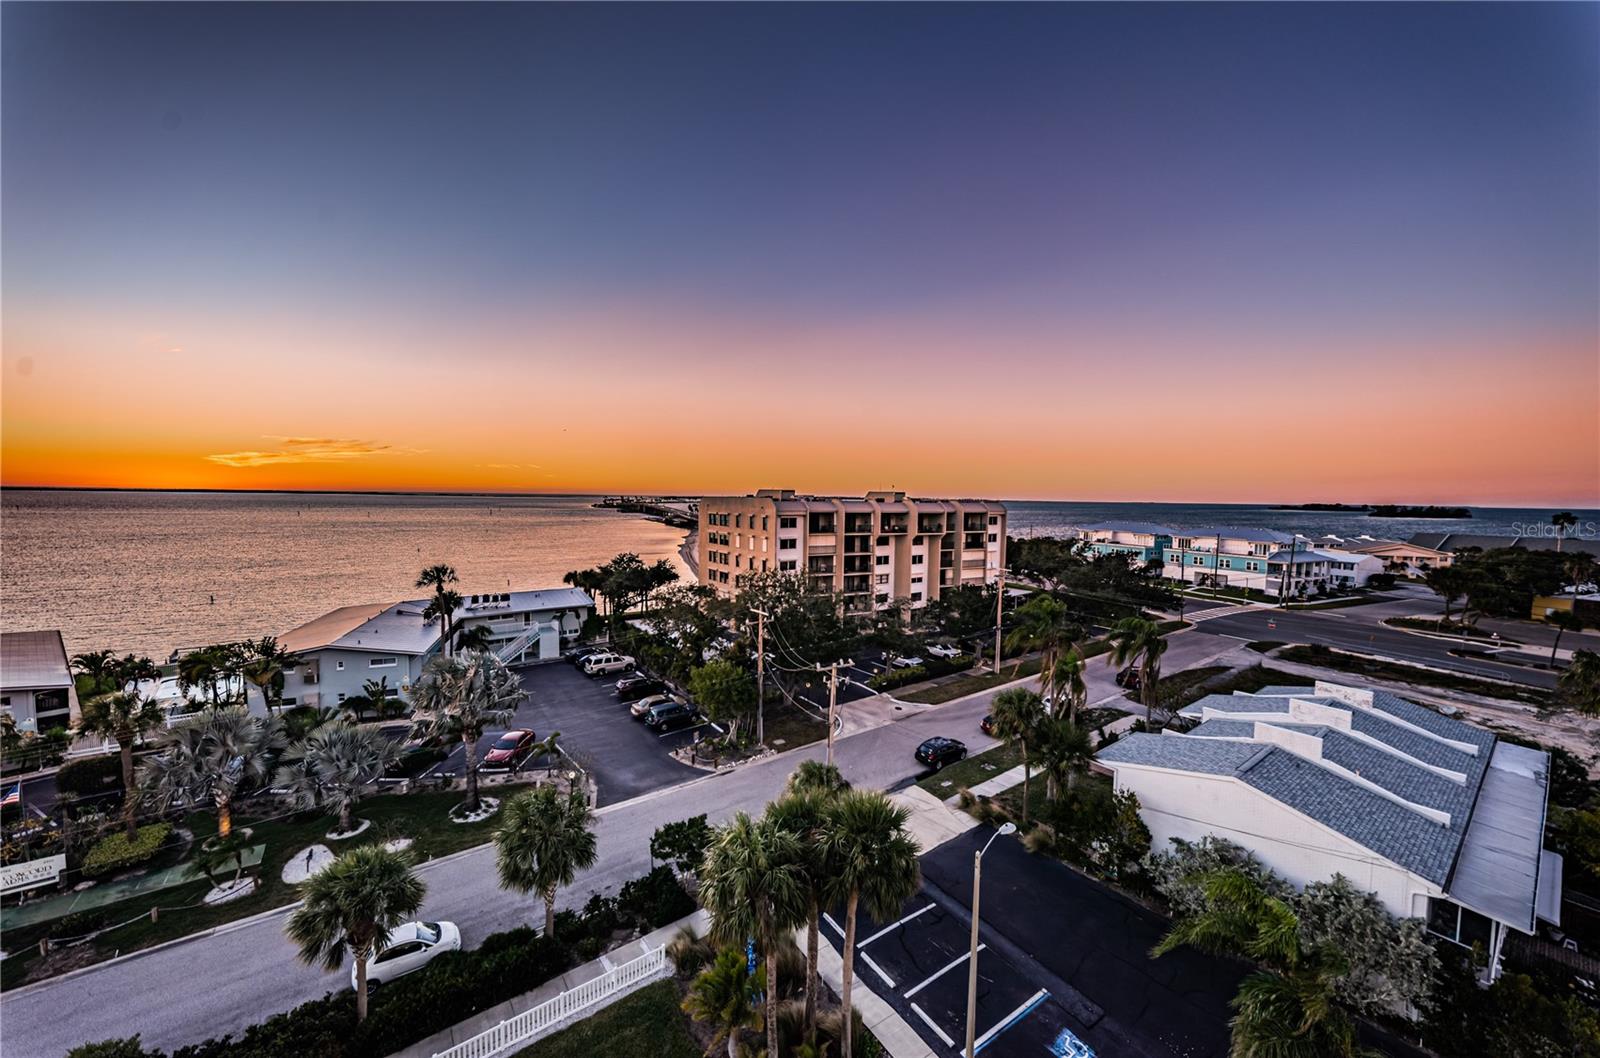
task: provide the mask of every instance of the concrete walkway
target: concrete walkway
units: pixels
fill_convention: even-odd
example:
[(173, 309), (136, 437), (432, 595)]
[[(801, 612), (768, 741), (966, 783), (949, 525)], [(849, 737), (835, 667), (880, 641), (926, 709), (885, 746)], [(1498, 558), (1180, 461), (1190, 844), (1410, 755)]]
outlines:
[[(530, 991), (499, 1004), (393, 1054), (389, 1058), (429, 1058), (496, 1026), (502, 1022), (554, 998), (561, 993), (576, 987), (669, 942), (684, 925), (692, 925), (702, 936), (709, 927), (709, 920), (703, 909), (691, 915), (653, 931), (638, 940), (603, 954), (596, 959), (578, 966)], [(599, 1011), (627, 993), (620, 992), (586, 1011), (584, 1017)], [(553, 1028), (557, 1031), (574, 1022), (569, 1021)], [(523, 1047), (534, 1041), (530, 1038), (516, 1046)]]

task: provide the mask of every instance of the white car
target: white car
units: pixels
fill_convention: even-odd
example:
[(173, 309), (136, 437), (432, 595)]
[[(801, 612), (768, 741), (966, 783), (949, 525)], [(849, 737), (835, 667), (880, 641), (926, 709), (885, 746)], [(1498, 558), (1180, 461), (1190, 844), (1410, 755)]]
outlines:
[[(461, 950), (461, 937), (457, 926), (450, 922), (418, 922), (405, 923), (390, 932), (384, 950), (368, 962), (367, 979), (369, 989), (420, 969), (443, 952)], [(351, 975), (352, 989), (356, 984), (356, 967), (352, 964)]]
[(582, 665), (583, 671), (591, 676), (630, 671), (635, 668), (635, 659), (629, 656), (608, 652), (603, 652), (586, 657)]
[(962, 652), (959, 647), (942, 645), (933, 645), (928, 648), (928, 653), (936, 657), (947, 659), (951, 659), (959, 656)]
[(925, 665), (925, 660), (918, 656), (894, 656), (889, 661), (890, 667), (902, 669)]

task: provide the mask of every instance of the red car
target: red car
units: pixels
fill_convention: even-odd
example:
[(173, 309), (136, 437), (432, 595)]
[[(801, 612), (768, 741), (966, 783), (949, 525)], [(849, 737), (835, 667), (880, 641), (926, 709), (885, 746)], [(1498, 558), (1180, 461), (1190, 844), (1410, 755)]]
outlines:
[(510, 769), (522, 760), (538, 741), (533, 730), (515, 729), (505, 732), (496, 740), (483, 759), (483, 768), (491, 768)]

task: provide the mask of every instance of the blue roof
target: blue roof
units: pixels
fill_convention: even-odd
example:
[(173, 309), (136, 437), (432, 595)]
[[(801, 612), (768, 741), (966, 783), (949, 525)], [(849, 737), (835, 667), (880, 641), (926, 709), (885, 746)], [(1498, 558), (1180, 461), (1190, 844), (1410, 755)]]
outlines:
[(1114, 531), (1161, 536), (1173, 536), (1178, 531), (1168, 526), (1136, 521), (1103, 521), (1077, 527), (1083, 531)]

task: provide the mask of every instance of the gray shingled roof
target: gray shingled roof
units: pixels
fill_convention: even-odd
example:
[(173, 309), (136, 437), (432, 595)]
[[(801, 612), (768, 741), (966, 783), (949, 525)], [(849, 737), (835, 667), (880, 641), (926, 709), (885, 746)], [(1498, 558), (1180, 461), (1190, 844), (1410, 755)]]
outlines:
[(1135, 733), (1120, 739), (1099, 752), (1097, 759), (1108, 762), (1134, 764), (1219, 775), (1233, 775), (1270, 749), (1256, 744), (1208, 739), (1196, 739), (1184, 736)]
[(1322, 753), (1324, 759), (1340, 766), (1408, 801), (1450, 813), (1453, 826), (1464, 825), (1466, 813), (1470, 812), (1475, 791), (1472, 787), (1446, 778), (1338, 731), (1330, 730), (1323, 736)]
[(1416, 704), (1386, 691), (1373, 691), (1373, 708), (1444, 738), (1476, 745), (1482, 751), (1486, 751), (1495, 743), (1495, 736), (1489, 732), (1470, 724), (1443, 715), (1436, 711)]
[(1358, 709), (1351, 711), (1351, 730), (1369, 736), (1390, 746), (1409, 756), (1428, 764), (1467, 774), (1469, 784), (1475, 785), (1485, 762), (1482, 754), (1476, 757), (1400, 726), (1372, 716)]
[(1252, 696), (1215, 694), (1208, 694), (1181, 710), (1181, 715), (1199, 717), (1206, 708), (1222, 712), (1256, 713), (1275, 712), (1287, 713), (1289, 708), (1288, 698), (1269, 698), (1263, 699)]

